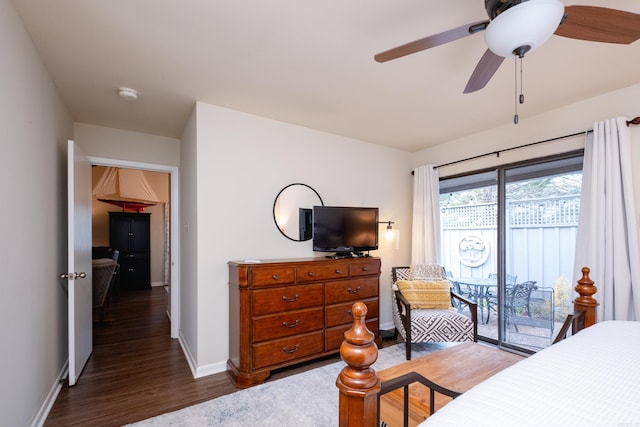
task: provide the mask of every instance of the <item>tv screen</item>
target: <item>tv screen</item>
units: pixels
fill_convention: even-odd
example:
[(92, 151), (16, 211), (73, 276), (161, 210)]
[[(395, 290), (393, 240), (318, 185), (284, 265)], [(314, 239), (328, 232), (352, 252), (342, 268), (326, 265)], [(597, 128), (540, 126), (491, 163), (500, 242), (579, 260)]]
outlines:
[(360, 207), (313, 206), (313, 250), (323, 252), (336, 252), (342, 254), (373, 250), (378, 249), (378, 208)]

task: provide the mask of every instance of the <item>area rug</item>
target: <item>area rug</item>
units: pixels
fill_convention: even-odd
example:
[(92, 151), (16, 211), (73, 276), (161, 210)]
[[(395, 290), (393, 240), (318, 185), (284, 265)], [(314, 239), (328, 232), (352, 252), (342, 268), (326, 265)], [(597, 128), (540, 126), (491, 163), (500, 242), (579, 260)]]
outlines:
[[(129, 425), (135, 427), (182, 426), (194, 427), (209, 426), (240, 427), (256, 426), (265, 427), (329, 427), (338, 425), (338, 390), (335, 383), (341, 369), (346, 365), (341, 361), (295, 375), (246, 389), (205, 402)], [(398, 344), (379, 350), (378, 359), (372, 367), (377, 371), (406, 361), (404, 344)], [(434, 351), (442, 349), (453, 344), (427, 344), (413, 344), (412, 353), (413, 359)]]

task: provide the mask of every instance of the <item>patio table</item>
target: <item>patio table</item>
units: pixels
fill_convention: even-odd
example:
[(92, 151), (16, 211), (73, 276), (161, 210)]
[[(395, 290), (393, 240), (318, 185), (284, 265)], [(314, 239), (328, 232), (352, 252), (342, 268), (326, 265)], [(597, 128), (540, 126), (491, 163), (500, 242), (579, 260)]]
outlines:
[[(493, 278), (467, 277), (455, 277), (450, 280), (456, 284), (457, 290), (477, 303), (480, 310), (480, 315), (481, 323), (486, 323), (484, 319), (484, 308), (486, 304), (486, 307), (489, 311), (488, 300), (490, 295), (489, 291), (493, 290), (497, 290), (497, 279)], [(462, 289), (463, 287), (467, 287), (467, 293)]]

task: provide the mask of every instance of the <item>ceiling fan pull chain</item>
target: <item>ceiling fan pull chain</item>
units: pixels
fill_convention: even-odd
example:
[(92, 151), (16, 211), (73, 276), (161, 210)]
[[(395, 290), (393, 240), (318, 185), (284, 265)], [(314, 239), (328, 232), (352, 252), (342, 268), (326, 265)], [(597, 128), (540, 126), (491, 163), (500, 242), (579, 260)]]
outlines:
[(524, 103), (523, 86), (523, 57), (521, 57), (519, 58), (520, 64), (520, 88), (519, 103), (522, 104)]
[[(514, 55), (515, 60), (514, 64), (515, 76), (514, 92), (515, 98), (515, 105), (514, 124), (518, 124), (519, 120), (518, 109), (518, 104), (524, 104), (523, 83), (523, 56)], [(520, 85), (520, 92), (518, 95), (518, 59), (520, 62), (520, 77), (519, 81)]]
[(518, 124), (518, 119), (519, 119), (518, 115), (517, 90), (517, 56), (514, 56), (514, 97), (516, 98), (516, 102), (514, 104), (514, 111), (515, 109), (513, 121), (514, 119), (514, 124)]

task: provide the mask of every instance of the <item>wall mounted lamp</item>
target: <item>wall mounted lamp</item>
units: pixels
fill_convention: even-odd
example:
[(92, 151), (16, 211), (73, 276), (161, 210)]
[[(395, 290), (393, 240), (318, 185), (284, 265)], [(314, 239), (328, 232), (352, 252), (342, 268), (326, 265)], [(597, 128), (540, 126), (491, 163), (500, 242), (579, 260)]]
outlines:
[(385, 237), (387, 240), (393, 240), (395, 236), (391, 225), (395, 223), (391, 221), (380, 221), (377, 223), (382, 224), (387, 224), (386, 230)]
[(385, 237), (381, 242), (381, 249), (399, 249), (399, 230), (392, 227), (392, 224), (396, 224), (392, 221), (379, 221), (378, 224), (386, 224), (386, 228)]

